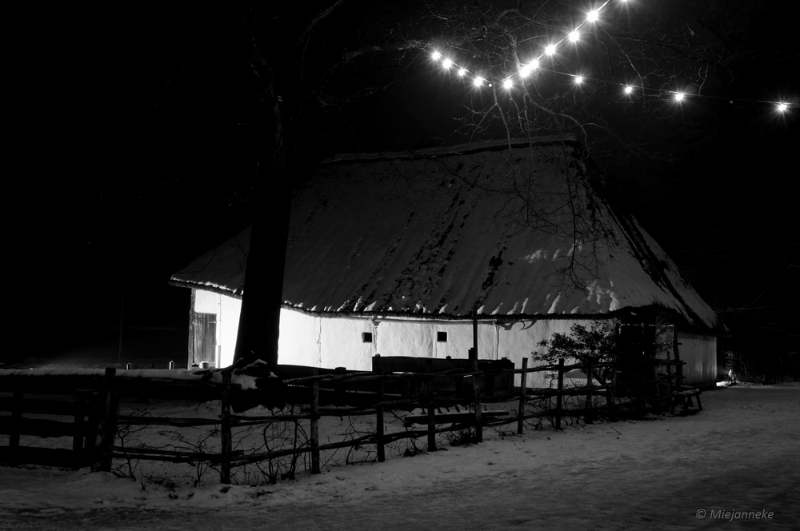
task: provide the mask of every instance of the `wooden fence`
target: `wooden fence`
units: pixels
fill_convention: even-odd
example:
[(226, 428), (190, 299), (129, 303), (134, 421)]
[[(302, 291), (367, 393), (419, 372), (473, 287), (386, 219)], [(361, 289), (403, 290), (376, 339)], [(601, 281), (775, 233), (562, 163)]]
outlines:
[[(320, 452), (339, 448), (375, 445), (379, 463), (385, 460), (385, 445), (402, 439), (427, 438), (428, 451), (436, 450), (436, 434), (472, 429), (475, 442), (480, 442), (485, 427), (516, 424), (516, 432), (522, 434), (526, 419), (549, 418), (559, 430), (565, 417), (582, 417), (588, 422), (599, 416), (615, 417), (621, 408), (642, 407), (645, 402), (663, 407), (692, 406), (691, 397), (699, 398), (699, 391), (681, 386), (682, 361), (650, 360), (667, 366), (667, 374), (651, 382), (617, 384), (617, 367), (610, 362), (594, 366), (581, 364), (528, 367), (526, 358), (518, 370), (511, 365), (486, 362), (482, 371), (475, 360), (451, 369), (434, 372), (433, 360), (420, 360), (427, 371), (401, 374), (385, 371), (394, 368), (392, 358), (383, 358), (381, 372), (352, 372), (295, 367), (296, 377), (284, 379), (280, 390), (289, 403), (307, 405), (307, 413), (297, 415), (243, 416), (232, 413), (231, 394), (242, 390), (232, 382), (232, 370), (221, 370), (222, 382), (163, 378), (125, 378), (116, 376), (115, 369), (107, 369), (102, 376), (40, 376), (0, 375), (0, 388), (11, 391), (10, 396), (0, 397), (0, 410), (12, 412), (0, 418), (0, 434), (9, 434), (9, 446), (0, 448), (0, 461), (11, 463), (33, 463), (74, 468), (91, 465), (94, 470), (109, 471), (114, 458), (194, 463), (202, 461), (219, 468), (221, 483), (231, 482), (231, 468), (310, 452), (312, 473), (320, 472)], [(116, 446), (118, 426), (219, 426), (220, 452), (214, 453)], [(250, 454), (232, 448), (232, 428), (277, 422), (294, 422), (309, 421), (309, 441), (304, 445)], [(119, 416), (119, 401), (122, 396), (220, 401), (220, 415), (214, 419)], [(376, 433), (320, 445), (319, 420), (322, 416), (375, 415)], [(20, 434), (41, 437), (73, 437), (73, 450), (20, 447)], [(424, 414), (404, 416), (406, 431), (386, 433), (384, 419), (387, 411), (422, 409)], [(526, 375), (544, 371), (552, 373), (556, 388), (528, 388)], [(577, 369), (585, 371), (586, 384), (564, 388), (565, 373)], [(505, 410), (487, 410), (487, 403), (516, 403), (516, 416)], [(69, 421), (25, 418), (22, 413), (66, 415)], [(610, 372), (607, 384), (595, 384), (594, 373), (600, 369)], [(438, 408), (467, 405), (467, 411), (439, 413)], [(578, 397), (583, 406), (569, 408), (564, 404), (567, 397)], [(542, 406), (535, 412), (526, 411), (526, 405), (537, 400)], [(511, 386), (515, 374), (522, 375), (520, 388)]]

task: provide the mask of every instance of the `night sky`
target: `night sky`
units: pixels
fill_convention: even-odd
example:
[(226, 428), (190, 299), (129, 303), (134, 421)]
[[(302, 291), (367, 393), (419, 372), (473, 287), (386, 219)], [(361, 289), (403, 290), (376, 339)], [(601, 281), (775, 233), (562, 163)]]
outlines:
[[(31, 38), (23, 47), (19, 80), (22, 121), (18, 134), (25, 163), (19, 179), (23, 192), (11, 194), (21, 215), (8, 227), (19, 239), (23, 279), (15, 287), (24, 293), (24, 320), (39, 352), (58, 347), (65, 337), (81, 338), (119, 324), (120, 296), (124, 288), (126, 326), (176, 328), (181, 335), (188, 323), (189, 291), (167, 286), (170, 274), (249, 223), (240, 200), (247, 192), (244, 176), (254, 173), (254, 145), (259, 123), (252, 118), (256, 99), (240, 26), (227, 2), (203, 2), (159, 4), (114, 2), (79, 12), (69, 8), (43, 15), (44, 39)], [(672, 152), (675, 162), (600, 160), (619, 198), (667, 250), (701, 294), (716, 308), (748, 310), (723, 313), (724, 321), (739, 330), (741, 341), (796, 349), (797, 300), (800, 296), (796, 196), (798, 134), (800, 50), (795, 39), (794, 20), (780, 13), (783, 2), (753, 2), (757, 9), (744, 33), (750, 56), (731, 81), (710, 87), (707, 98), (690, 99), (649, 133), (655, 150)], [(426, 57), (405, 63), (402, 80), (353, 109), (319, 111), (309, 118), (320, 130), (308, 147), (309, 164), (341, 151), (394, 150), (461, 143), (452, 121), (468, 101), (462, 84), (445, 80)], [(373, 77), (385, 75), (371, 66), (340, 83), (342, 93)], [(344, 9), (337, 31), (345, 32), (358, 23), (358, 5)], [(778, 116), (767, 101), (793, 101), (788, 113)], [(614, 122), (621, 132), (634, 131), (622, 109)], [(336, 39), (323, 32), (322, 47)]]

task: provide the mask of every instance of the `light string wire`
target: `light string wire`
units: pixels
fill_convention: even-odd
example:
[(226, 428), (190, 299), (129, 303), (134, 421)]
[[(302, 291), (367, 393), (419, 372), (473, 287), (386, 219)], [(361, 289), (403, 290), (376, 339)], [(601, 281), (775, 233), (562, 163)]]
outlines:
[[(569, 73), (545, 68), (541, 66), (541, 59), (546, 56), (555, 54), (558, 46), (566, 40), (577, 42), (580, 36), (580, 30), (584, 25), (598, 21), (600, 13), (612, 0), (606, 0), (600, 7), (590, 10), (585, 19), (572, 30), (556, 42), (548, 44), (543, 52), (517, 71), (506, 76), (502, 81), (502, 87), (509, 91), (514, 85), (513, 78), (518, 77), (522, 80), (535, 71), (545, 71), (573, 78), (576, 84), (580, 85), (585, 81), (620, 86), (624, 94), (631, 96), (637, 88), (644, 93), (670, 94), (677, 103), (683, 101), (687, 96), (720, 99), (727, 99), (731, 104), (735, 101), (755, 103), (765, 103), (774, 105), (776, 111), (782, 113), (788, 110), (790, 104), (784, 101), (743, 99), (701, 94), (691, 94), (684, 91), (651, 88), (642, 86), (636, 87), (634, 85), (586, 77), (582, 75)], [(432, 59), (437, 62), (442, 59), (441, 64), (444, 69), (456, 68), (457, 76), (464, 78), (467, 74), (474, 75), (472, 82), (476, 87), (482, 86), (487, 80), (462, 65), (458, 64), (449, 57), (445, 57), (440, 51), (434, 50), (431, 55)], [(618, 0), (623, 4), (627, 0)]]

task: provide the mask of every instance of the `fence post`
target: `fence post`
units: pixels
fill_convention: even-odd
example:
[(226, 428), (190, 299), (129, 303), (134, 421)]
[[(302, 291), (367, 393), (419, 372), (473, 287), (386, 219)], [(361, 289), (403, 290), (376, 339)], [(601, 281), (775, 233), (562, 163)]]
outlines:
[[(316, 379), (311, 382), (311, 412), (310, 427), (312, 470), (312, 474), (320, 474), (320, 469), (319, 434), (318, 432), (319, 406), (319, 380)], [(315, 377), (318, 373), (316, 367), (313, 371)]]
[[(479, 375), (475, 374), (473, 377), (474, 405), (474, 420), (476, 431), (476, 442), (482, 442), (481, 408), (479, 380)], [(477, 373), (479, 366), (477, 356), (471, 362), (473, 372)]]
[(555, 427), (557, 430), (561, 428), (562, 400), (563, 382), (563, 375), (564, 359), (560, 357), (558, 367), (557, 391), (556, 414), (556, 425)]
[(230, 484), (232, 441), (230, 413), (231, 372), (225, 370), (222, 374), (223, 386), (222, 388), (221, 411), (220, 417), (221, 421), (221, 457), (220, 484)]
[[(668, 408), (670, 408), (672, 404), (673, 398), (673, 385), (674, 385), (672, 381), (673, 375), (672, 358), (670, 354), (670, 349), (665, 349), (666, 365), (665, 369), (667, 374), (666, 383), (666, 400), (662, 401), (666, 403)], [(673, 336), (677, 333), (675, 325), (670, 325), (672, 328), (672, 332)]]
[[(425, 383), (426, 395), (428, 428), (427, 439), (428, 443), (427, 448), (428, 452), (433, 452), (437, 450), (436, 446), (435, 433), (436, 426), (435, 421), (435, 408), (433, 405), (433, 387), (432, 378), (428, 377)], [(431, 372), (432, 359), (428, 359), (426, 362), (425, 373), (429, 375)]]
[(585, 423), (589, 424), (593, 422), (592, 406), (593, 393), (592, 384), (593, 374), (593, 370), (591, 360), (588, 360), (586, 365), (587, 379), (587, 391), (585, 408), (586, 410), (584, 418)]
[[(10, 432), (9, 437), (9, 446), (13, 457), (16, 453), (18, 455), (20, 440), (20, 435), (22, 426), (23, 394), (23, 390), (20, 383), (17, 383), (14, 390)], [(15, 456), (13, 459), (16, 460)]]
[(521, 383), (519, 400), (517, 433), (522, 435), (524, 420), (523, 418), (525, 409), (525, 401), (527, 378), (527, 372), (528, 358), (526, 357), (522, 359), (522, 364)]
[(377, 381), (379, 382), (378, 393), (378, 400), (376, 416), (377, 430), (377, 448), (378, 462), (385, 462), (384, 431), (384, 408), (382, 404), (384, 400), (384, 380), (383, 376), (386, 371), (381, 371), (381, 378)]
[(73, 469), (79, 469), (83, 460), (83, 452), (85, 433), (84, 417), (85, 415), (84, 401), (81, 390), (76, 389), (74, 418), (73, 429)]
[(607, 389), (607, 407), (609, 416), (612, 416), (614, 411), (615, 405), (615, 394), (617, 374), (617, 368), (616, 351), (612, 355), (611, 376), (611, 380), (610, 384)]
[(100, 444), (95, 446), (95, 459), (92, 467), (92, 471), (101, 471), (110, 472), (112, 461), (112, 448), (116, 435), (116, 419), (118, 414), (119, 404), (119, 399), (113, 389), (113, 382), (116, 371), (116, 368), (105, 368), (104, 383), (102, 397), (100, 401), (100, 421), (98, 424), (98, 435), (100, 439)]
[(681, 391), (683, 383), (683, 367), (681, 361), (679, 350), (678, 331), (675, 326), (673, 336), (673, 351), (674, 359), (676, 363), (676, 384), (675, 386), (677, 391)]

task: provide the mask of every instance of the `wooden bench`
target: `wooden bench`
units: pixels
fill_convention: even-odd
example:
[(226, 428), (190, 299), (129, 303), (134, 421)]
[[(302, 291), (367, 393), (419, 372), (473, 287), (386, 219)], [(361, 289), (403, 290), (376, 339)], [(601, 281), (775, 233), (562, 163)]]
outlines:
[(694, 407), (692, 400), (693, 396), (697, 401), (697, 407), (698, 411), (702, 411), (702, 405), (700, 399), (701, 390), (690, 386), (681, 386), (679, 390), (673, 391), (671, 395), (671, 399), (670, 414), (674, 414), (675, 406), (680, 405), (685, 412)]

